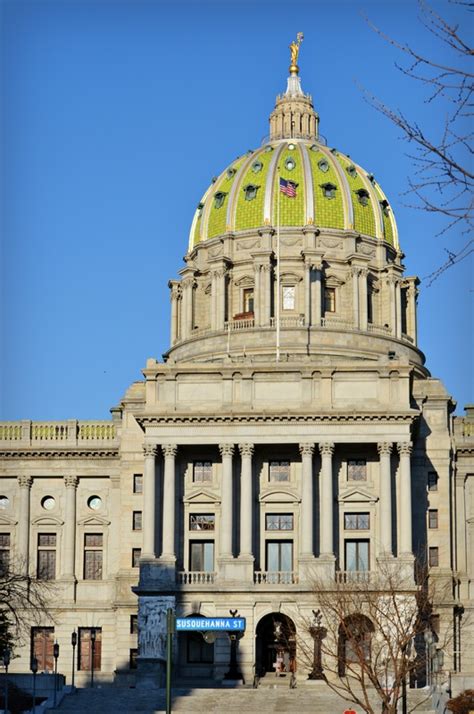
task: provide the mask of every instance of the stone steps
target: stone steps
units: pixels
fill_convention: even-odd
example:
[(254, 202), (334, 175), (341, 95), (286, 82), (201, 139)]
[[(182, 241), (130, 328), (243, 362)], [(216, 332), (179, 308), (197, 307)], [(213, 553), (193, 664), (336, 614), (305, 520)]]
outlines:
[[(308, 714), (343, 714), (344, 710), (352, 707), (321, 683), (310, 687), (302, 683), (295, 689), (281, 686), (281, 679), (278, 684), (259, 687), (257, 690), (247, 687), (199, 688), (173, 689), (172, 712), (216, 714), (239, 712), (243, 714), (260, 714), (268, 712)], [(122, 689), (111, 687), (91, 690), (87, 689), (79, 690), (75, 694), (66, 697), (56, 711), (73, 714), (135, 714), (163, 714), (165, 710), (165, 694), (163, 690)], [(432, 714), (432, 710), (422, 703), (416, 711), (419, 714)], [(410, 692), (410, 702), (422, 702), (422, 694)], [(353, 707), (358, 714), (363, 714), (359, 707)], [(380, 706), (376, 705), (374, 711), (380, 711)]]

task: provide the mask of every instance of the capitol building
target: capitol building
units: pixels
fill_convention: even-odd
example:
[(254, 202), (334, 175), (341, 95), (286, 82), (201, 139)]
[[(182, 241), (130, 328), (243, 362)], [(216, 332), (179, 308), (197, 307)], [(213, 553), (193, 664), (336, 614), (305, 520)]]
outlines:
[[(266, 141), (220, 170), (199, 201), (190, 230), (184, 264), (170, 284), (171, 342), (163, 360), (147, 359), (142, 380), (132, 383), (106, 421), (0, 422), (0, 560), (26, 569), (39, 579), (54, 581), (49, 615), (34, 623), (12, 660), (10, 672), (28, 671), (31, 657), (36, 656), (41, 671), (53, 669), (53, 642), (60, 643), (59, 670), (70, 675), (71, 633), (77, 631), (77, 684), (87, 683), (92, 663), (97, 681), (127, 685), (163, 675), (165, 610), (171, 606), (180, 617), (228, 617), (231, 610), (246, 618), (246, 633), (239, 642), (239, 667), (244, 680), (276, 670), (278, 657), (300, 678), (308, 677), (309, 667), (300, 656), (301, 623), (309, 620), (318, 605), (314, 582), (371, 584), (387, 566), (413, 580), (416, 561), (425, 563), (444, 596), (436, 600), (433, 621), (439, 629), (457, 633), (445, 653), (444, 669), (473, 685), (474, 661), (474, 406), (466, 407), (466, 417), (454, 416), (455, 403), (439, 379), (431, 375), (417, 339), (418, 277), (404, 274), (403, 256), (410, 248), (409, 236), (399, 235), (393, 209), (378, 179), (355, 160), (328, 145), (319, 132), (319, 116), (300, 80), (297, 52), (294, 48), (286, 88), (275, 100)], [(229, 667), (230, 641), (224, 634), (206, 641), (199, 633), (187, 632), (176, 635), (175, 660), (176, 676), (222, 681)], [(277, 620), (292, 634), (287, 649), (275, 647), (274, 628)]]

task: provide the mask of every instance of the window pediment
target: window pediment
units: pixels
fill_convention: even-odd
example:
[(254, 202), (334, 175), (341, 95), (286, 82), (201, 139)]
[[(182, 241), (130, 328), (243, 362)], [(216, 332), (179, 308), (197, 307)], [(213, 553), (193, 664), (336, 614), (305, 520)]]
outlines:
[(299, 503), (302, 499), (292, 491), (284, 489), (280, 489), (278, 490), (270, 490), (263, 492), (259, 498), (260, 502), (263, 503), (275, 504), (276, 503)]
[(106, 526), (110, 525), (110, 521), (102, 517), (96, 515), (94, 516), (88, 516), (79, 520), (78, 521), (78, 525), (85, 526)]
[(294, 284), (301, 281), (302, 280), (302, 276), (296, 274), (291, 272), (286, 272), (281, 274), (280, 278), (280, 282), (283, 284)]
[(194, 504), (206, 504), (210, 503), (215, 504), (220, 504), (220, 498), (215, 494), (205, 490), (201, 490), (196, 492), (195, 492), (188, 495), (183, 498), (183, 503)]
[(51, 525), (60, 526), (64, 525), (64, 521), (54, 516), (41, 516), (36, 518), (32, 520), (32, 525), (40, 526), (47, 525)]
[(334, 275), (326, 275), (325, 278), (325, 283), (326, 287), (339, 287), (345, 284), (345, 281), (338, 277)]
[(246, 286), (253, 287), (254, 283), (254, 281), (253, 277), (246, 275), (235, 281), (235, 285), (238, 287), (244, 287)]
[(0, 526), (7, 525), (15, 525), (19, 522), (18, 521), (6, 515), (1, 515), (0, 518)]
[(341, 493), (341, 494), (338, 500), (341, 503), (375, 503), (379, 500), (378, 497), (363, 491), (359, 490), (352, 490)]

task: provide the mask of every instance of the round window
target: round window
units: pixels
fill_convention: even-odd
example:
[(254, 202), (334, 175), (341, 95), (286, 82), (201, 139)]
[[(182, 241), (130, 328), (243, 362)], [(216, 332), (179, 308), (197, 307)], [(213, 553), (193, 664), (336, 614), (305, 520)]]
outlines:
[(294, 169), (296, 164), (295, 165), (295, 161), (291, 158), (288, 158), (285, 162), (285, 168), (290, 171)]
[(296, 144), (291, 143), (287, 145), (289, 150), (294, 150), (296, 148), (295, 145)]
[(9, 507), (10, 503), (9, 499), (7, 496), (1, 495), (0, 498), (0, 509), (5, 509)]
[(99, 496), (95, 495), (89, 498), (87, 502), (89, 508), (93, 510), (98, 510), (101, 508), (102, 502), (101, 498)]
[(51, 510), (56, 506), (54, 497), (50, 496), (45, 496), (41, 501), (41, 506), (46, 510)]

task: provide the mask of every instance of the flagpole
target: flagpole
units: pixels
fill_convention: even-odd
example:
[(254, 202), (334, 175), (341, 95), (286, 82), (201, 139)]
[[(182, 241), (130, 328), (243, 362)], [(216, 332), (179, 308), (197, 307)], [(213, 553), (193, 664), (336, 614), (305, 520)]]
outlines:
[(277, 167), (278, 175), (278, 183), (277, 187), (278, 191), (277, 208), (277, 222), (276, 245), (276, 254), (277, 266), (276, 277), (277, 275), (276, 284), (276, 362), (280, 362), (280, 197), (281, 193), (280, 180), (280, 166)]

